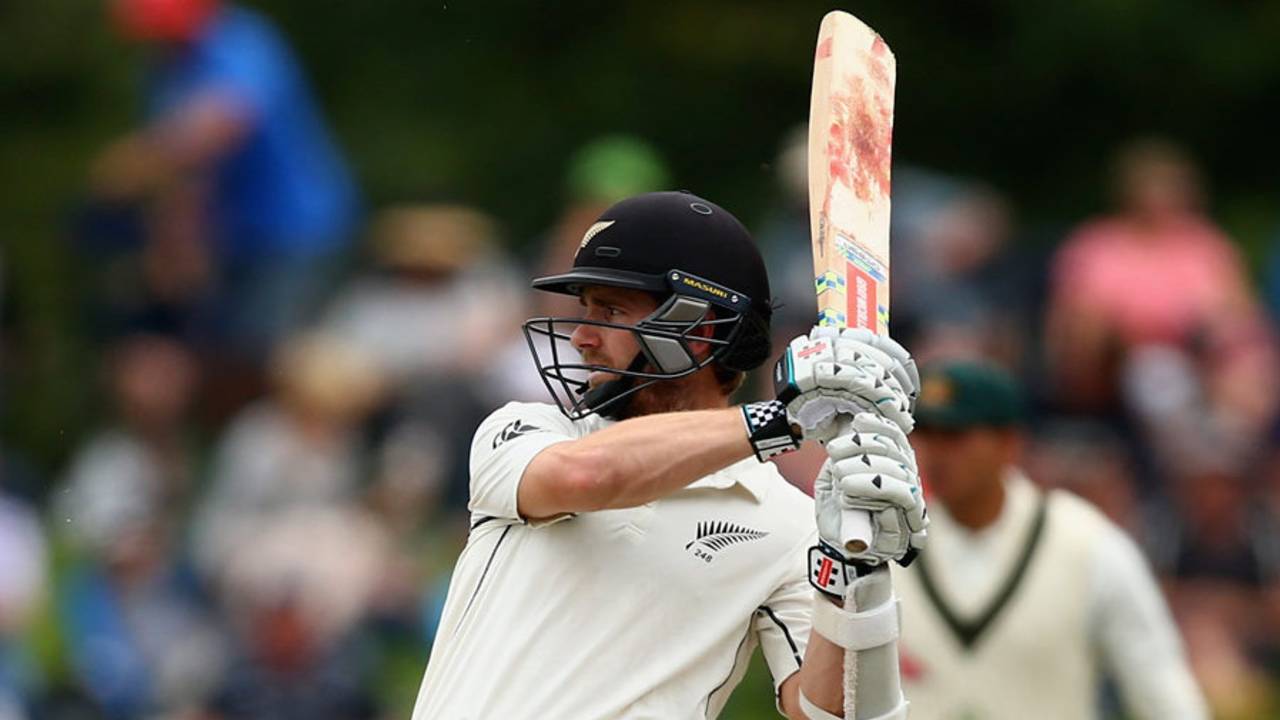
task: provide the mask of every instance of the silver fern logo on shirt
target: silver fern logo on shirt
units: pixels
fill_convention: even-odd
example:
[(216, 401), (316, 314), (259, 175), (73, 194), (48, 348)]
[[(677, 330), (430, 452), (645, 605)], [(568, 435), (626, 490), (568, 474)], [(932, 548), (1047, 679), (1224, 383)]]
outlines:
[(695, 538), (686, 545), (686, 550), (691, 550), (694, 556), (708, 563), (712, 561), (718, 552), (736, 544), (758, 540), (766, 536), (767, 532), (753, 529), (727, 521), (701, 521), (696, 525)]

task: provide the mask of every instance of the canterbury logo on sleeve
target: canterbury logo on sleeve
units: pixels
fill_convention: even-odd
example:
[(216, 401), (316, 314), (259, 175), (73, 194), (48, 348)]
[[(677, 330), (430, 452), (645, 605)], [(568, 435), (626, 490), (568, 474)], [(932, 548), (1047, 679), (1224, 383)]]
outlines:
[(526, 423), (520, 420), (516, 420), (506, 425), (495, 437), (492, 446), (495, 449), (504, 443), (515, 438), (534, 432), (539, 432), (543, 429)]

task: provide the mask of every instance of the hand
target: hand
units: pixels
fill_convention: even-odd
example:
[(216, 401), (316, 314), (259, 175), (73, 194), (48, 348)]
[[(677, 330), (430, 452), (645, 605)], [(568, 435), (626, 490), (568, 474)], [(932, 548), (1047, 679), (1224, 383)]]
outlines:
[[(927, 536), (928, 519), (914, 454), (903, 431), (894, 423), (873, 413), (863, 412), (852, 417), (851, 433), (834, 438), (825, 445), (829, 456), (815, 482), (814, 495), (819, 535), (822, 541), (851, 559), (878, 565), (891, 559), (907, 564), (923, 546)], [(844, 550), (841, 533), (842, 511), (846, 509), (862, 509), (870, 511), (873, 531), (871, 545), (865, 552), (852, 556)]]
[(919, 385), (919, 377), (913, 360), (903, 347), (887, 337), (878, 336), (866, 329), (844, 329), (815, 327), (808, 336), (800, 336), (791, 342), (779, 363), (775, 377), (778, 399), (787, 404), (792, 419), (802, 428), (805, 438), (824, 442), (836, 435), (836, 416), (871, 411), (892, 421), (906, 434), (914, 428), (912, 413)]
[(142, 134), (131, 134), (117, 140), (106, 147), (92, 162), (89, 173), (89, 181), (94, 194), (107, 200), (120, 201), (141, 199), (153, 186), (155, 161), (153, 157), (157, 151), (149, 146)]

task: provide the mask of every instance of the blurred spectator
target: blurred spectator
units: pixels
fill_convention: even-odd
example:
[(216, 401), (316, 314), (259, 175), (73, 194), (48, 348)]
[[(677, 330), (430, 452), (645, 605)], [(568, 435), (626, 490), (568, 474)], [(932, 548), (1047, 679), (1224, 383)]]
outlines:
[(1176, 513), (1170, 513), (1153, 549), (1157, 560), (1165, 565), (1174, 609), (1186, 631), (1191, 658), (1218, 718), (1274, 717), (1280, 709), (1280, 699), (1266, 685), (1267, 664), (1280, 654), (1276, 631), (1275, 599), (1280, 591), (1280, 557), (1276, 557), (1277, 522), (1243, 477), (1234, 474), (1231, 466), (1209, 460), (1179, 476), (1176, 491)]
[(319, 334), (297, 336), (280, 346), (272, 362), (274, 395), (244, 409), (228, 426), (216, 451), (209, 487), (198, 512), (195, 542), (196, 557), (207, 576), (218, 579), (234, 556), (239, 540), (277, 522), (278, 515), (296, 509), (334, 507), (348, 504), (356, 497), (363, 463), (362, 421), (379, 400), (384, 384), (376, 365), (360, 352), (334, 338)]
[[(451, 469), (450, 446), (442, 432), (424, 422), (407, 421), (398, 425), (379, 448), (376, 473), (367, 495), (368, 505), (393, 543), (389, 572), (381, 579), (381, 589), (376, 594), (374, 612), (383, 623), (413, 634), (420, 650), (433, 639), (436, 617), (429, 605), (443, 597), (434, 598), (431, 586), (443, 575), (446, 579), (457, 555), (449, 552), (460, 550), (465, 538), (469, 516), (462, 510), (442, 507), (446, 486), (446, 472)], [(411, 692), (416, 692), (419, 678), (414, 674)]]
[(478, 211), (460, 206), (398, 206), (380, 212), (370, 234), (376, 270), (353, 279), (326, 311), (323, 327), (377, 364), (392, 386), (389, 406), (381, 418), (381, 436), (390, 437), (425, 430), (443, 440), (437, 461), (443, 470), (445, 503), (465, 503), (466, 457), (472, 428), (491, 410), (492, 400), (485, 373), (511, 338), (519, 337), (518, 324), (523, 315), (526, 292), (499, 243), (495, 221)]
[(48, 552), (38, 513), (23, 500), (8, 491), (6, 475), (0, 473), (0, 718), (7, 720), (22, 720), (28, 717), (40, 689), (41, 679), (31, 648), (30, 635), (33, 622), (48, 591)]
[(1145, 545), (1149, 540), (1149, 530), (1138, 495), (1138, 489), (1129, 450), (1120, 436), (1103, 423), (1080, 420), (1051, 422), (1040, 430), (1028, 450), (1026, 462), (1028, 473), (1039, 484), (1048, 489), (1062, 489), (1080, 496), (1102, 511), (1114, 524), (1125, 530), (1138, 542)]
[[(185, 572), (175, 544), (176, 524), (156, 497), (134, 497), (123, 503), (97, 494), (110, 491), (74, 483), (61, 496), (63, 509), (54, 515), (59, 524), (68, 527), (78, 557), (64, 573), (59, 588), (59, 614), (68, 657), (78, 685), (105, 718), (125, 718), (187, 710), (210, 690), (225, 658), (225, 648), (216, 624), (204, 605), (193, 578)], [(81, 509), (93, 518), (81, 518)]]
[(1233, 244), (1204, 216), (1202, 188), (1195, 167), (1179, 148), (1157, 139), (1132, 143), (1121, 151), (1114, 171), (1116, 214), (1087, 222), (1071, 234), (1054, 259), (1045, 351), (1057, 404), (1066, 409), (1120, 416), (1125, 408), (1136, 413), (1156, 437), (1153, 442), (1177, 464), (1192, 432), (1212, 432), (1217, 439), (1238, 443), (1241, 457), (1254, 447), (1275, 416), (1278, 397), (1276, 360), (1270, 331)]
[(762, 222), (757, 238), (770, 270), (770, 282), (776, 307), (772, 320), (776, 345), (808, 330), (816, 317), (813, 263), (811, 251), (807, 163), (807, 124), (802, 124), (791, 129), (783, 137), (773, 165), (779, 197), (777, 205)]
[(77, 490), (74, 502), (86, 503), (73, 509), (81, 536), (108, 537), (118, 530), (109, 523), (123, 521), (135, 512), (145, 516), (151, 502), (181, 510), (191, 490), (198, 459), (190, 439), (189, 410), (197, 384), (196, 359), (186, 347), (169, 337), (139, 333), (117, 340), (107, 355), (108, 381), (113, 418), (74, 453), (68, 476), (68, 489)]
[[(536, 261), (533, 276), (538, 277), (550, 275), (570, 266), (585, 233), (605, 209), (624, 198), (646, 192), (668, 189), (670, 177), (663, 159), (650, 144), (639, 138), (627, 135), (609, 135), (592, 140), (577, 150), (569, 160), (565, 181), (566, 203), (555, 222), (540, 241), (541, 254)], [(562, 316), (578, 312), (578, 305), (571, 297), (543, 298), (550, 293), (538, 293), (536, 314)]]
[(1178, 504), (1177, 527), (1171, 528), (1162, 539), (1173, 574), (1180, 579), (1218, 581), (1253, 590), (1259, 590), (1280, 580), (1280, 568), (1270, 550), (1274, 519), (1268, 516), (1266, 506), (1259, 504), (1245, 479), (1231, 473), (1230, 467), (1207, 464), (1201, 467), (1192, 468), (1178, 479), (1176, 498)]
[(67, 534), (76, 555), (60, 585), (59, 606), (71, 663), (81, 687), (107, 717), (133, 718), (140, 714), (180, 709), (206, 691), (219, 669), (223, 647), (191, 576), (185, 571), (178, 543), (196, 461), (188, 436), (187, 415), (195, 384), (194, 361), (187, 349), (170, 338), (136, 334), (120, 339), (110, 352), (108, 380), (115, 419), (76, 451), (52, 512), (56, 527)]
[(165, 303), (197, 307), (212, 295), (213, 327), (221, 349), (255, 362), (264, 357), (272, 341), (296, 326), (316, 301), (349, 239), (357, 212), (356, 191), (289, 47), (265, 18), (250, 10), (212, 0), (109, 0), (111, 15), (121, 33), (147, 50), (146, 120), (139, 128), (110, 143), (93, 162), (92, 175), (94, 194), (109, 201), (145, 202), (147, 211), (144, 275), (151, 293)]
[(1039, 264), (1012, 244), (1013, 216), (1005, 198), (993, 189), (977, 182), (951, 181), (945, 191), (940, 178), (930, 178), (921, 170), (906, 173), (897, 195), (925, 194), (915, 204), (914, 236), (907, 239), (908, 225), (904, 219), (893, 247), (898, 267), (906, 266), (900, 283), (895, 272), (893, 311), (895, 334), (909, 344), (921, 363), (940, 357), (987, 358), (1017, 372), (1025, 368), (1031, 323), (1038, 305)]
[(341, 291), (326, 313), (324, 327), (376, 361), (391, 380), (402, 388), (430, 378), (458, 377), (465, 382), (492, 361), (496, 348), (516, 332), (524, 294), (508, 259), (502, 253), (493, 219), (477, 211), (459, 206), (402, 206), (381, 211), (373, 225), (372, 242), (377, 271), (357, 278)]
[(366, 615), (388, 560), (387, 538), (372, 516), (352, 504), (329, 506), (299, 506), (277, 510), (269, 523), (262, 523), (233, 538), (218, 590), (236, 639), (236, 660), (206, 708), (212, 718), (259, 720), (361, 720), (378, 716), (367, 659), (360, 649), (357, 628)]
[[(1012, 245), (1013, 217), (1005, 197), (981, 183), (961, 180), (920, 168), (908, 166), (895, 169), (891, 245), (894, 262), (892, 323), (895, 336), (908, 345), (922, 361), (935, 356), (995, 357), (1005, 366), (1021, 368), (1025, 356), (1031, 318), (1035, 316), (1038, 265)], [(774, 321), (776, 344), (807, 331), (814, 319), (814, 290), (810, 236), (807, 165), (807, 126), (795, 127), (785, 135), (774, 167), (780, 188), (780, 203), (759, 231), (762, 248), (766, 252), (779, 308)]]

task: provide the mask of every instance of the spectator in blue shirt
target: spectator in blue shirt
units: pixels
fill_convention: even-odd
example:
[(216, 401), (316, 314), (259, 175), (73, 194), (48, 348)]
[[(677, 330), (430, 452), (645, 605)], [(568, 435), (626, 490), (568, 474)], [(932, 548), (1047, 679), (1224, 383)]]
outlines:
[[(213, 301), (215, 337), (251, 358), (262, 358), (274, 339), (296, 327), (317, 300), (348, 242), (359, 215), (355, 185), (290, 48), (266, 18), (250, 10), (211, 0), (111, 0), (112, 15), (124, 36), (148, 48), (144, 125), (109, 145), (93, 165), (94, 186), (102, 197), (125, 201), (145, 200), (153, 215), (147, 249), (164, 260), (151, 274), (153, 283), (174, 286), (176, 273), (192, 276), (175, 284), (190, 289), (207, 280)], [(203, 255), (204, 262), (176, 262)]]

